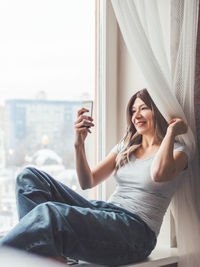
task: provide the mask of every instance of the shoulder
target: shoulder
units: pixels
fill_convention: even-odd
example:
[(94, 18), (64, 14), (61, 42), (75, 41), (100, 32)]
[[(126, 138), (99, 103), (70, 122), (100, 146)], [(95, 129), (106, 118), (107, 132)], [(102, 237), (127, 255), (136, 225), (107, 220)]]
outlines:
[(189, 160), (189, 151), (186, 146), (186, 145), (183, 144), (178, 142), (175, 142), (174, 147), (174, 158), (176, 163), (176, 167), (179, 172), (183, 171), (183, 170), (187, 169)]
[(175, 142), (174, 145), (174, 152), (182, 152), (187, 155), (188, 159), (190, 155), (189, 156), (189, 151), (185, 144), (183, 144), (179, 142)]
[(120, 142), (113, 147), (111, 151), (113, 153), (117, 155), (120, 151), (121, 153), (122, 147), (123, 149), (124, 142), (122, 141)]

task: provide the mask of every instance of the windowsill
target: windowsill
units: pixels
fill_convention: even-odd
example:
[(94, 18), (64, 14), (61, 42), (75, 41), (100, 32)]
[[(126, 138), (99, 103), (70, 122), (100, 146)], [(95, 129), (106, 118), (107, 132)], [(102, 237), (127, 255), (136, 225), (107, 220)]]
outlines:
[(144, 261), (139, 263), (127, 265), (127, 266), (132, 267), (152, 267), (163, 266), (175, 263), (177, 263), (179, 258), (178, 255), (177, 248), (170, 248), (158, 247), (160, 248), (156, 248), (148, 258)]
[[(159, 267), (168, 265), (178, 263), (178, 259), (179, 259), (177, 251), (177, 248), (173, 248), (159, 247), (160, 248), (156, 248), (149, 257), (145, 260), (141, 262), (133, 264), (125, 265), (123, 266), (130, 267)], [(102, 265), (91, 264), (93, 263), (79, 262), (81, 263), (74, 265), (77, 267), (81, 266), (84, 267), (99, 267)]]
[[(149, 257), (145, 260), (141, 262), (133, 264), (125, 265), (123, 266), (130, 267), (160, 267), (172, 264), (174, 264), (178, 263), (178, 261), (179, 257), (177, 252), (177, 248), (163, 248), (159, 247), (161, 248), (156, 248)], [(102, 267), (102, 265), (98, 265), (86, 262), (78, 261), (80, 262), (74, 266), (79, 267)], [(24, 252), (22, 252), (17, 250), (10, 249), (9, 251), (7, 248), (8, 255), (8, 257), (11, 250), (11, 252), (15, 252), (16, 256), (16, 259), (19, 258), (20, 254)], [(32, 257), (34, 261), (34, 258), (32, 254), (23, 254), (25, 255), (31, 259)], [(0, 252), (4, 251), (6, 249), (1, 248)], [(9, 256), (8, 259), (7, 259), (9, 262)], [(60, 266), (59, 263), (58, 266)], [(4, 253), (3, 254), (5, 257)], [(6, 256), (5, 259), (6, 261)]]

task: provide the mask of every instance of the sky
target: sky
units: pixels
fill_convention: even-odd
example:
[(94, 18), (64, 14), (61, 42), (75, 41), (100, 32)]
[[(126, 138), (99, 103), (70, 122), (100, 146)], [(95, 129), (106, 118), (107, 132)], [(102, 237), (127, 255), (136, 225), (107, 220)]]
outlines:
[(93, 98), (94, 92), (94, 19), (95, 10), (94, 5), (94, 0), (8, 0), (0, 0), (0, 103), (10, 98), (34, 98), (39, 91), (45, 91), (48, 99), (64, 100), (65, 99), (80, 99), (83, 93), (87, 93), (89, 98)]

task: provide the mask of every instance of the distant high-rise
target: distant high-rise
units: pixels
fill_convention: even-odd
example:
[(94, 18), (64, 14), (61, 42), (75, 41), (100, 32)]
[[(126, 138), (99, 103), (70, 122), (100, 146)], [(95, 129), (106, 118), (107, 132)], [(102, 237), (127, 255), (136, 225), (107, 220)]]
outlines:
[(60, 156), (61, 156), (66, 167), (72, 167), (70, 159), (73, 155), (74, 132), (73, 125), (76, 119), (77, 111), (81, 106), (81, 101), (54, 101), (35, 99), (37, 100), (25, 100), (15, 99), (13, 100), (7, 100), (5, 104), (4, 121), (4, 131), (5, 160), (6, 166), (14, 165), (15, 166), (21, 166), (39, 149), (46, 147), (55, 151)]

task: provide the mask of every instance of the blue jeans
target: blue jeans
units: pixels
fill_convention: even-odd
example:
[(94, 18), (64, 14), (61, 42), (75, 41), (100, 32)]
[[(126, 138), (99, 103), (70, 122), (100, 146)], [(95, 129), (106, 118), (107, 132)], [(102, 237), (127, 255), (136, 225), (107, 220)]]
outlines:
[(56, 180), (46, 173), (31, 167), (24, 169), (17, 178), (16, 189), (18, 211), (20, 222), (0, 241), (0, 245), (10, 246), (30, 252), (52, 257), (59, 256), (69, 257), (104, 265), (123, 265), (143, 260), (149, 255), (155, 246), (156, 242), (156, 238), (154, 233), (137, 215), (133, 214), (126, 210), (115, 205), (101, 201), (88, 201), (66, 186)]

